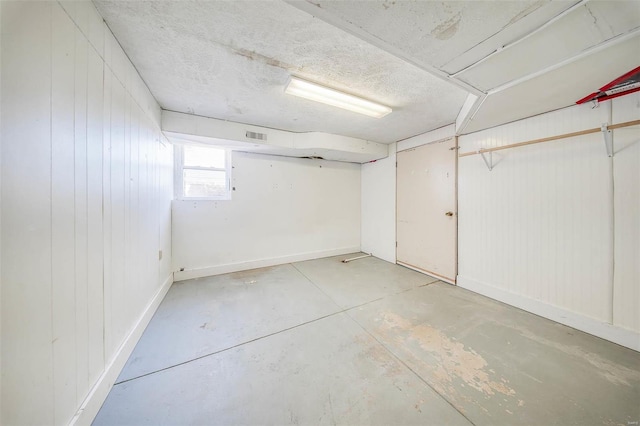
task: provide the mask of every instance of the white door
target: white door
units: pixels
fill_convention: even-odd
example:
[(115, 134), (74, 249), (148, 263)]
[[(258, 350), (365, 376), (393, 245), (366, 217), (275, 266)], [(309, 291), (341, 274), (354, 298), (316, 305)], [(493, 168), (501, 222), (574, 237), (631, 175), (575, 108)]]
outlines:
[(425, 145), (397, 153), (397, 263), (423, 272), (454, 284), (457, 272), (457, 178), (456, 169), (457, 161), (456, 138)]

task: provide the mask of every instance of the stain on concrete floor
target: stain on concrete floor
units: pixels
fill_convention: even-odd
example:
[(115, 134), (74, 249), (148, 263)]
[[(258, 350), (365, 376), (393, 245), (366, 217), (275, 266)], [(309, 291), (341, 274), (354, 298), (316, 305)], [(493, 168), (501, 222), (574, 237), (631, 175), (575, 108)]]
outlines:
[(307, 424), (602, 425), (629, 425), (640, 419), (640, 354), (578, 331), (441, 282), (432, 283), (427, 276), (371, 258), (343, 265), (337, 257), (225, 275), (174, 284), (132, 355), (122, 376), (127, 379), (113, 388), (94, 424)]

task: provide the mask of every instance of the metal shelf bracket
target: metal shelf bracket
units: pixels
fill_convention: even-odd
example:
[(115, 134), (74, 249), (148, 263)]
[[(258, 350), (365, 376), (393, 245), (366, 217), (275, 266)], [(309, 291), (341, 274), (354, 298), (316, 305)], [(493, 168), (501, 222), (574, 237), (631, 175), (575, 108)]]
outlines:
[(493, 167), (493, 156), (492, 151), (488, 151), (488, 160), (485, 152), (481, 150), (478, 150), (478, 154), (480, 154), (486, 165), (489, 171), (492, 171)]
[(613, 149), (612, 132), (613, 131), (608, 129), (608, 123), (603, 123), (601, 127), (601, 129), (603, 136), (606, 150), (608, 157), (613, 157)]

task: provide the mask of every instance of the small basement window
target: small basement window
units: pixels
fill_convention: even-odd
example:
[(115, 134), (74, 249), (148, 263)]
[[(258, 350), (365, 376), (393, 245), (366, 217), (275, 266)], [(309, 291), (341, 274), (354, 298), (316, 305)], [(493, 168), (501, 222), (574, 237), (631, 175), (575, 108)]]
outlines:
[(221, 148), (198, 144), (191, 145), (175, 145), (175, 161), (176, 165), (175, 182), (176, 198), (184, 200), (231, 200), (231, 151)]

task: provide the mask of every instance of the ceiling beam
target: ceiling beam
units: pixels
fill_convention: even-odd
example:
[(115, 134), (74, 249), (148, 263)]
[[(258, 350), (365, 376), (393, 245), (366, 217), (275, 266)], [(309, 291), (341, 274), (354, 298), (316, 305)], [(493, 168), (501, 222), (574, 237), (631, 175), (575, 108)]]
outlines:
[(488, 96), (486, 95), (477, 96), (469, 93), (456, 119), (455, 126), (455, 133), (457, 136), (461, 135), (465, 128), (473, 118)]

